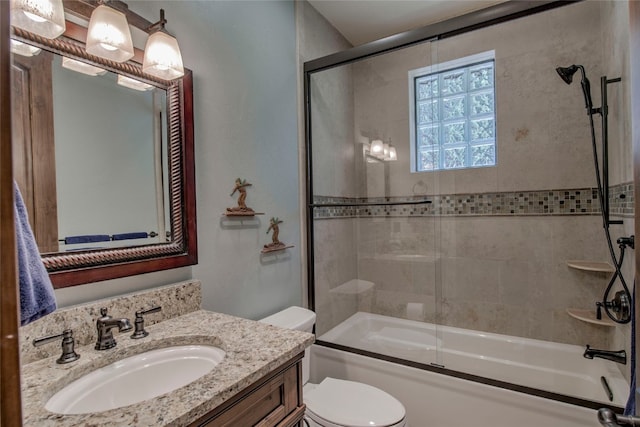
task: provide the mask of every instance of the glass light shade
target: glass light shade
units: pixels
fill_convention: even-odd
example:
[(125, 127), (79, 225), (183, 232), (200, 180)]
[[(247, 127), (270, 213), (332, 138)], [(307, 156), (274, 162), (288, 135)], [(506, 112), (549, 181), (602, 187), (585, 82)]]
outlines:
[(87, 64), (83, 62), (72, 59), (67, 57), (62, 57), (62, 67), (71, 70), (84, 74), (91, 76), (96, 76), (106, 74), (107, 70)]
[(389, 160), (389, 144), (385, 143), (384, 145), (383, 143), (383, 159), (385, 160)]
[(384, 154), (384, 144), (382, 140), (376, 139), (371, 142), (371, 146), (370, 149), (371, 154), (378, 157)]
[(30, 57), (38, 55), (41, 51), (41, 49), (19, 41), (11, 39), (11, 43), (10, 48), (12, 53), (18, 54), (23, 56)]
[(118, 75), (117, 80), (117, 84), (132, 89), (139, 91), (148, 91), (154, 88), (154, 86), (145, 83), (138, 80), (121, 75)]
[(54, 39), (63, 33), (66, 29), (63, 4), (61, 0), (11, 0), (10, 10), (11, 14), (11, 25), (41, 36), (50, 39)]
[(389, 161), (396, 161), (397, 159), (397, 154), (396, 149), (394, 146), (390, 146), (389, 149)]
[(130, 59), (134, 56), (134, 52), (131, 34), (126, 18), (124, 14), (105, 5), (99, 5), (92, 13), (89, 24), (86, 45), (86, 51), (91, 54), (110, 60), (117, 62), (124, 62)]
[(177, 40), (172, 36), (161, 31), (156, 31), (150, 35), (146, 43), (143, 64), (143, 72), (167, 80), (171, 80), (182, 77), (184, 74), (183, 62)]

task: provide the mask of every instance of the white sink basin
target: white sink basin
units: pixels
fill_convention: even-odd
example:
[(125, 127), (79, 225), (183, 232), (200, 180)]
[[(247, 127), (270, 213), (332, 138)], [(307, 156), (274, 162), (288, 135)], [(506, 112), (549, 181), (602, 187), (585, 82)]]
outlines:
[(44, 407), (51, 412), (63, 414), (78, 414), (98, 412), (123, 407), (155, 397), (182, 387), (205, 375), (223, 360), (225, 352), (217, 347), (202, 345), (186, 345), (182, 346), (170, 347), (150, 351), (118, 361), (90, 373), (71, 383), (51, 397)]

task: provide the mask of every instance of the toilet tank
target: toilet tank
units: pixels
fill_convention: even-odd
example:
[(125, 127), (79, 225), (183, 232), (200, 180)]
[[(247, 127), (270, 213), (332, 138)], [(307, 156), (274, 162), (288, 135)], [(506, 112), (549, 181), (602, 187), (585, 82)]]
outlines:
[[(307, 332), (311, 333), (316, 319), (316, 315), (313, 311), (297, 306), (292, 306), (258, 321), (283, 328)], [(303, 370), (303, 385), (308, 382), (310, 375), (310, 348), (307, 348), (302, 362)]]

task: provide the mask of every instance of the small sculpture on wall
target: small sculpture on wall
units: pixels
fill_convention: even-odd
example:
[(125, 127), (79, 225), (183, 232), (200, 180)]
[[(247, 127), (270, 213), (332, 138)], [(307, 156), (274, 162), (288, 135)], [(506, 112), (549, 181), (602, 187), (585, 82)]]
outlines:
[(238, 177), (235, 182), (234, 188), (230, 196), (233, 196), (237, 191), (239, 195), (237, 202), (238, 206), (226, 209), (226, 216), (252, 216), (257, 213), (251, 208), (247, 206), (245, 201), (247, 196), (245, 187), (251, 186), (252, 184)]
[(279, 241), (279, 225), (283, 222), (276, 217), (272, 217), (270, 220), (270, 225), (266, 233), (268, 234), (272, 230), (272, 243), (264, 245), (262, 252), (264, 253), (268, 252), (277, 251), (292, 247), (294, 246), (289, 246)]

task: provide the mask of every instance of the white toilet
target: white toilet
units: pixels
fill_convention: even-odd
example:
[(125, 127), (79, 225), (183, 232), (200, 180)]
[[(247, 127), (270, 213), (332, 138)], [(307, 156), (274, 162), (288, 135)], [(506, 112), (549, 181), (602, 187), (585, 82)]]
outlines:
[[(310, 427), (407, 427), (405, 408), (398, 400), (389, 394), (375, 387), (361, 383), (330, 378), (326, 378), (319, 384), (312, 384), (308, 382), (310, 373), (310, 349), (306, 349), (303, 361), (303, 378), (304, 384), (303, 395), (306, 406), (305, 420)], [(307, 332), (311, 332), (316, 318), (315, 312), (299, 307), (293, 306), (260, 320), (261, 322), (284, 328), (293, 329)]]

